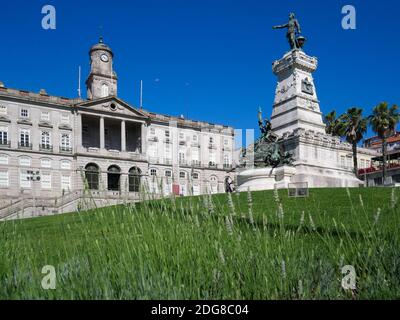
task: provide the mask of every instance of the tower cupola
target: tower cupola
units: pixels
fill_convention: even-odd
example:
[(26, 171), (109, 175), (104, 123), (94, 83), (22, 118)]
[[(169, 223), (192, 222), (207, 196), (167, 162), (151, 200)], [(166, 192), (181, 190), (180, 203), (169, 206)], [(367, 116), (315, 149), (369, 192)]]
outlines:
[(110, 47), (104, 43), (103, 38), (100, 36), (99, 42), (93, 46), (91, 48), (89, 52), (90, 60), (90, 73), (86, 82), (87, 90), (87, 99), (92, 100), (109, 96), (117, 96), (117, 75), (113, 69), (113, 63), (114, 55)]

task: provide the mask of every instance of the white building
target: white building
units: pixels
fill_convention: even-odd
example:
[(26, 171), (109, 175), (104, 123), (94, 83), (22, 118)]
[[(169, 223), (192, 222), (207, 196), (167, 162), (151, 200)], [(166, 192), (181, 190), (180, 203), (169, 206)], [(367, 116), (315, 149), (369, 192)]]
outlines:
[(232, 175), (231, 171), (234, 147), (234, 131), (231, 127), (157, 114), (131, 106), (117, 96), (118, 79), (113, 67), (114, 56), (112, 50), (101, 40), (90, 49), (91, 70), (87, 80), (87, 100), (50, 96), (43, 90), (39, 93), (35, 93), (7, 88), (0, 82), (0, 218), (20, 216), (44, 215), (54, 213), (73, 211), (83, 204), (87, 205), (90, 201), (99, 206), (137, 200), (142, 189), (158, 196), (173, 194), (183, 195), (225, 192), (225, 179)]

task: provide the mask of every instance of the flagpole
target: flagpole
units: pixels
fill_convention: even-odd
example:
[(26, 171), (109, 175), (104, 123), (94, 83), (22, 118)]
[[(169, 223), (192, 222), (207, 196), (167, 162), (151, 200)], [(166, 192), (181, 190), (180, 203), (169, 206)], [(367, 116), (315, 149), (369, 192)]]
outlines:
[(78, 71), (79, 69), (78, 74), (78, 96), (80, 100), (81, 97), (81, 66), (79, 66)]
[(141, 79), (140, 84), (140, 109), (143, 109), (143, 82)]

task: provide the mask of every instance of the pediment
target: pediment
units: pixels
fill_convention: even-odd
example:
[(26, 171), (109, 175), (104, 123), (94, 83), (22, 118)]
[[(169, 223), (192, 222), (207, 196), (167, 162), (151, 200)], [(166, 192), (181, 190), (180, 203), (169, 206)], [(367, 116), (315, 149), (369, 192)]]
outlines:
[(0, 122), (6, 122), (11, 123), (11, 121), (8, 117), (4, 116), (0, 116)]
[(53, 128), (53, 125), (50, 123), (46, 121), (40, 121), (39, 123), (39, 127)]
[(97, 111), (100, 113), (114, 114), (146, 119), (148, 117), (144, 113), (128, 104), (128, 103), (114, 96), (110, 96), (110, 97), (93, 100), (89, 100), (82, 103), (75, 105), (79, 108), (85, 109), (93, 111)]

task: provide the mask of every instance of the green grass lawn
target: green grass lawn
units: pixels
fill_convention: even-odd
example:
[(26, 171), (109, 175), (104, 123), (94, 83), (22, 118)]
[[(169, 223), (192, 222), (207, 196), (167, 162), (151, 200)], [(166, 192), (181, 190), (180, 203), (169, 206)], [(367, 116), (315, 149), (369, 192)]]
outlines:
[[(288, 198), (286, 190), (225, 195), (194, 197), (146, 202), (132, 206), (119, 206), (72, 214), (0, 223), (0, 299), (230, 299), (394, 299), (400, 297), (400, 243), (399, 238), (400, 190), (385, 188), (363, 188), (359, 189), (312, 189), (308, 198)], [(341, 268), (346, 265), (353, 265), (357, 274), (357, 290), (346, 290), (341, 287)], [(56, 290), (45, 290), (41, 287), (42, 269), (47, 264), (56, 268)]]

